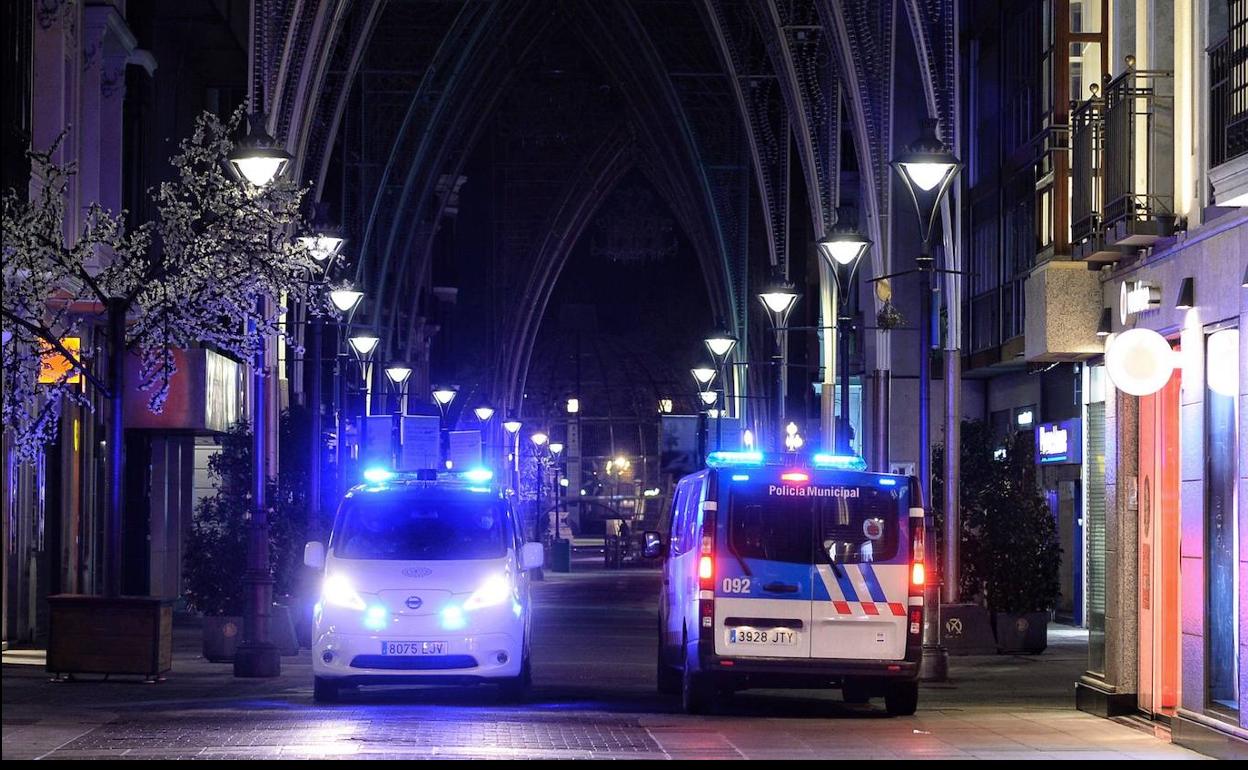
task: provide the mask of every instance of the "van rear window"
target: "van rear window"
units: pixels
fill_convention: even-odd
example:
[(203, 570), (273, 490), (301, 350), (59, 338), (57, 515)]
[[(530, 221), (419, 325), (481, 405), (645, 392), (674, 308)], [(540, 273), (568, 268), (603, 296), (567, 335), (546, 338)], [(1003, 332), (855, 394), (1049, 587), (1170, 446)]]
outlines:
[(898, 519), (902, 511), (897, 491), (862, 485), (855, 496), (770, 494), (771, 487), (733, 489), (729, 497), (728, 532), (729, 547), (741, 558), (808, 564), (829, 562), (850, 563), (890, 561), (897, 556), (899, 541)]

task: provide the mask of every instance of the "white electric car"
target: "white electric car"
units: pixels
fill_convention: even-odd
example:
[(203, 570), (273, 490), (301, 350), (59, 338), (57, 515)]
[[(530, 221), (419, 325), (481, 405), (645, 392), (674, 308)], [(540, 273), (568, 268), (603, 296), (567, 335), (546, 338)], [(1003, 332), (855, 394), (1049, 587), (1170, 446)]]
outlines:
[(368, 483), (351, 489), (337, 512), (328, 546), (312, 541), (305, 546), (304, 563), (324, 571), (322, 594), (314, 609), (313, 645), (314, 698), (319, 701), (335, 701), (342, 686), (382, 684), (439, 684), (498, 683), (505, 697), (522, 698), (531, 683), (529, 645), (531, 618), (528, 570), (542, 566), (543, 552), (540, 543), (526, 543), (508, 499), (490, 484), (489, 471), (435, 475), (430, 472), (399, 474), (371, 471)]

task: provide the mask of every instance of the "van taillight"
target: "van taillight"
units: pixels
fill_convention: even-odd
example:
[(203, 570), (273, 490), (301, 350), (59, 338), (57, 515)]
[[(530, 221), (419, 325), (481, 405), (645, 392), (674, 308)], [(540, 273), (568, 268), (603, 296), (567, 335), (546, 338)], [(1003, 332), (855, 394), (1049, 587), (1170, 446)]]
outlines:
[[(912, 544), (911, 559), (912, 565), (910, 582), (912, 589), (925, 587), (926, 579), (924, 562), (925, 542), (924, 520), (917, 516), (911, 516), (910, 523), (912, 534)], [(912, 595), (921, 593), (921, 591), (911, 591)]]
[(713, 557), (706, 555), (700, 556), (699, 569), (699, 579), (704, 582), (712, 581), (713, 575)]
[(916, 562), (912, 564), (911, 584), (915, 586), (925, 586), (925, 570), (923, 562)]

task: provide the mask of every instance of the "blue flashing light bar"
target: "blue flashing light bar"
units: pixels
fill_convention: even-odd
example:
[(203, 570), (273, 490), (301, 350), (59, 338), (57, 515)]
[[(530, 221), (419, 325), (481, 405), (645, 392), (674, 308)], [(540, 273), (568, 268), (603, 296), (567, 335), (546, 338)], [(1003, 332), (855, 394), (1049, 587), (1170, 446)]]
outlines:
[(391, 471), (385, 468), (375, 467), (364, 469), (363, 477), (367, 482), (375, 484), (381, 484), (394, 478), (395, 474)]
[(468, 481), (477, 484), (484, 484), (490, 482), (493, 478), (493, 471), (483, 468), (477, 468), (465, 472), (461, 475)]
[(762, 452), (756, 451), (736, 451), (718, 450), (709, 453), (706, 461), (708, 466), (714, 468), (739, 467), (762, 467), (764, 462), (764, 456)]
[(748, 481), (751, 477), (747, 474), (735, 474), (730, 478), (734, 481)]
[(897, 486), (898, 480), (894, 478), (889, 478), (880, 478), (878, 481), (879, 485), (884, 486)]
[(862, 458), (854, 455), (837, 455), (825, 453), (820, 453), (813, 456), (812, 463), (816, 469), (833, 469), (867, 471), (867, 464)]

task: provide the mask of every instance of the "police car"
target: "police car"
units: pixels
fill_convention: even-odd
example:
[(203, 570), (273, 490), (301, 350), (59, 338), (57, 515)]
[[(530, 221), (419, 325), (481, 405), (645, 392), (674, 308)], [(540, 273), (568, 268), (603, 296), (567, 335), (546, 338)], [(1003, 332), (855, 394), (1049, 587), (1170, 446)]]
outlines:
[(647, 556), (663, 556), (663, 581), (658, 624), (658, 687), (663, 693), (681, 693), (685, 709), (693, 714), (710, 709), (718, 696), (740, 689), (841, 687), (846, 702), (863, 703), (882, 695), (889, 715), (909, 715), (916, 710), (925, 578), (923, 563), (924, 513), (915, 478), (866, 472), (861, 458), (819, 454), (800, 459), (794, 455), (767, 456), (759, 452), (711, 452), (707, 468), (678, 482), (666, 532), (645, 532)]
[(522, 530), (507, 498), (491, 485), (492, 473), (485, 469), (454, 475), (429, 472), (402, 474), (376, 469), (365, 472), (367, 483), (350, 490), (339, 507), (327, 546), (313, 541), (305, 546), (304, 563), (324, 572), (321, 596), (315, 607), (312, 651), (315, 700), (335, 701), (342, 686), (415, 683), (432, 684), (498, 683), (506, 697), (522, 698), (531, 682), (529, 644), (531, 620), (528, 571), (543, 564), (542, 545), (522, 541)]

